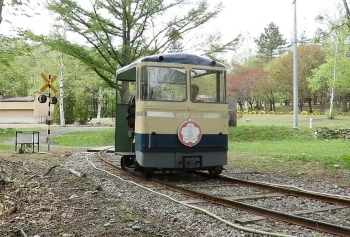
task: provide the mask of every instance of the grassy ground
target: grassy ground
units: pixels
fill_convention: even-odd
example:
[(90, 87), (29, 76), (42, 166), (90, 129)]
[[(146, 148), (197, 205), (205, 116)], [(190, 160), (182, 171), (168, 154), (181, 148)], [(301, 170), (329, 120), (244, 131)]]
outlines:
[(8, 127), (6, 128), (0, 128), (0, 149), (4, 151), (5, 150), (13, 150), (14, 148), (14, 146), (3, 143), (3, 142), (11, 139), (14, 138), (17, 130), (26, 131), (30, 131), (34, 130), (37, 131), (41, 131), (41, 128), (34, 128), (36, 129), (30, 128), (26, 128), (20, 127), (22, 128), (18, 129), (15, 127)]
[[(254, 126), (273, 126), (271, 125), (280, 126), (284, 126), (288, 127), (293, 128), (295, 120), (294, 115), (287, 114), (283, 115), (272, 115), (268, 114), (264, 115), (250, 114), (245, 114), (237, 118), (237, 126), (245, 125)], [(298, 115), (297, 121), (298, 123), (298, 128), (301, 129), (310, 128), (310, 119), (312, 119), (311, 127), (314, 128), (326, 127), (331, 128), (350, 128), (350, 116), (337, 116), (333, 119), (329, 119), (326, 115)]]
[[(278, 163), (298, 163), (306, 167), (309, 162), (327, 167), (329, 169), (342, 168), (350, 170), (350, 148), (348, 140), (332, 140), (318, 139), (314, 137), (314, 132), (316, 128), (326, 127), (329, 128), (350, 128), (350, 118), (347, 116), (337, 116), (332, 120), (323, 115), (298, 115), (298, 129), (293, 129), (294, 121), (294, 115), (258, 115), (246, 114), (237, 119), (238, 127), (229, 127), (229, 148), (230, 156), (229, 163), (233, 165), (239, 165), (245, 168), (260, 170)], [(76, 147), (90, 147), (114, 145), (114, 127), (97, 131), (70, 133), (55, 137), (51, 140), (58, 145)], [(14, 128), (0, 130), (0, 148), (13, 151), (13, 146), (8, 145), (4, 145), (1, 141), (7, 140), (14, 136)], [(310, 118), (312, 118), (312, 123), (310, 129)]]
[(114, 139), (115, 129), (113, 128), (108, 128), (104, 129), (100, 129), (95, 131), (83, 132), (79, 132), (69, 133), (57, 136), (52, 139), (54, 143), (62, 146), (89, 147), (110, 146), (114, 146)]

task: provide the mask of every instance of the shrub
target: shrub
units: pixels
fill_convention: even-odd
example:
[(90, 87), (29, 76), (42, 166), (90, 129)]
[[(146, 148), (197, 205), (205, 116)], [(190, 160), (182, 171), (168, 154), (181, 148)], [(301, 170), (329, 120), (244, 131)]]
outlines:
[[(65, 93), (66, 95), (64, 102), (64, 112), (65, 124), (74, 124), (75, 120), (74, 109), (76, 101), (75, 96), (73, 93)], [(54, 117), (54, 122), (58, 123), (59, 125), (60, 121), (60, 112), (59, 107), (61, 107), (57, 104), (55, 107), (56, 114), (55, 112)]]
[(76, 103), (75, 107), (74, 108), (74, 114), (78, 123), (81, 124), (86, 124), (88, 122), (89, 118), (89, 114), (90, 112), (87, 103)]
[(335, 116), (335, 112), (333, 109), (331, 114), (330, 111), (331, 110), (326, 110), (326, 112), (324, 114), (328, 117), (333, 119)]

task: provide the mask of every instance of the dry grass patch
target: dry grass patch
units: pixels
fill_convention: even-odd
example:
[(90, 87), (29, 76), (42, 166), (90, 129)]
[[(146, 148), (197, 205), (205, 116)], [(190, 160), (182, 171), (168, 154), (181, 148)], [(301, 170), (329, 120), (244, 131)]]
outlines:
[(251, 172), (257, 172), (262, 174), (266, 174), (282, 176), (289, 179), (297, 178), (306, 181), (306, 180), (311, 182), (316, 181), (323, 181), (323, 183), (336, 184), (343, 187), (347, 187), (350, 186), (350, 178), (343, 178), (345, 173), (349, 172), (348, 171), (338, 168), (331, 169), (325, 165), (315, 162), (305, 162), (298, 160), (288, 159), (276, 157), (269, 155), (264, 155), (252, 153), (233, 153), (233, 152), (229, 154), (228, 166), (232, 169), (240, 169), (247, 170)]

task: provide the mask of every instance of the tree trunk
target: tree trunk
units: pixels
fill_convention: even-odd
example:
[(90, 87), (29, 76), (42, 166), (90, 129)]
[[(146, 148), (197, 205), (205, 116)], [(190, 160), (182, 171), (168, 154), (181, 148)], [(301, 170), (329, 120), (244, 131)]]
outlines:
[(252, 101), (248, 101), (250, 111), (251, 110), (253, 110), (253, 102)]
[(324, 112), (324, 107), (325, 107), (324, 103), (324, 99), (322, 95), (319, 101), (320, 101), (320, 112)]
[(258, 110), (262, 109), (261, 108), (261, 101), (256, 101), (256, 106), (254, 107)]
[(59, 79), (60, 97), (59, 101), (60, 111), (60, 126), (63, 127), (65, 126), (65, 122), (64, 105), (64, 72), (65, 68), (64, 61), (64, 55), (62, 51), (61, 54), (60, 62), (59, 66), (60, 68), (59, 75)]
[(302, 112), (303, 110), (303, 104), (305, 103), (301, 102), (299, 104), (299, 109), (298, 113), (299, 111)]
[(348, 96), (344, 96), (342, 99), (342, 112), (348, 112), (348, 105), (347, 107), (348, 100)]
[(121, 103), (123, 104), (127, 104), (129, 100), (129, 82), (125, 81), (123, 81), (122, 84), (121, 101), (122, 99)]
[(101, 106), (103, 98), (103, 92), (101, 87), (99, 87), (98, 94), (98, 103), (97, 118), (97, 122), (95, 123), (100, 124), (101, 124), (100, 120), (101, 114), (101, 107), (103, 106)]
[(2, 21), (2, 9), (4, 0), (0, 0), (0, 25)]
[(240, 111), (243, 111), (243, 105), (242, 101), (239, 101), (237, 102), (240, 108)]
[(309, 113), (313, 113), (312, 106), (312, 99), (311, 98), (307, 98), (309, 107)]

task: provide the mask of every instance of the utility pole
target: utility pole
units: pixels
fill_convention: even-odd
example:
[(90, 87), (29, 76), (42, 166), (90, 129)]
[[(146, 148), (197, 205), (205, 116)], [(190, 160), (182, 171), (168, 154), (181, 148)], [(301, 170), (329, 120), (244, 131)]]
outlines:
[(293, 117), (294, 115), (293, 122), (293, 129), (298, 129), (298, 81), (298, 63), (297, 56), (298, 58), (297, 49), (297, 26), (296, 7), (296, 0), (293, 1), (294, 7), (294, 28), (293, 57)]

